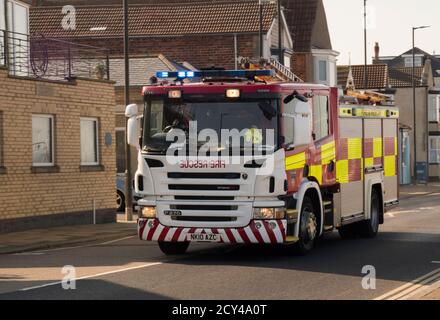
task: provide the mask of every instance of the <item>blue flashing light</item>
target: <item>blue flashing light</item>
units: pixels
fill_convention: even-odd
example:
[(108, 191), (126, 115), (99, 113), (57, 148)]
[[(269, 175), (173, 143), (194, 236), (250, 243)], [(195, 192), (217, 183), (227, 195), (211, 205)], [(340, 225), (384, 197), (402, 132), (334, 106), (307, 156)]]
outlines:
[(203, 71), (181, 71), (173, 72), (163, 71), (157, 72), (157, 78), (176, 78), (180, 79), (191, 78), (222, 78), (220, 77), (229, 78), (243, 78), (252, 79), (259, 76), (274, 76), (274, 70), (205, 70)]
[(165, 71), (160, 71), (162, 72), (157, 72), (157, 78), (168, 78), (169, 76), (169, 72)]

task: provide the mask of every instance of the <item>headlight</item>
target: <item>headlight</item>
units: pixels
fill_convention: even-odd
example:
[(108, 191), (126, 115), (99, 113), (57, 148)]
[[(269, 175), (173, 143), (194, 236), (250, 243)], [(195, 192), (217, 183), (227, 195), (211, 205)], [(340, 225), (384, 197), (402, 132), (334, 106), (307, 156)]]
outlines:
[(286, 209), (282, 207), (278, 207), (280, 208), (254, 208), (254, 219), (284, 219), (286, 214)]
[(140, 213), (140, 218), (156, 218), (156, 207), (142, 207)]

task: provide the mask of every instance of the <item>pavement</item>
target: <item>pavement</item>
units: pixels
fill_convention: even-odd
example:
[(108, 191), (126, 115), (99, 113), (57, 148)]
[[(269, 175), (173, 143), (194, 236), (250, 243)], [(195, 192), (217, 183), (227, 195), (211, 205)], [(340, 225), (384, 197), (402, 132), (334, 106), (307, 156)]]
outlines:
[[(336, 232), (326, 235), (311, 254), (304, 257), (294, 256), (284, 250), (267, 247), (230, 246), (217, 244), (192, 244), (187, 255), (171, 257), (162, 254), (155, 243), (141, 242), (136, 238), (135, 223), (124, 223), (121, 215), (117, 224), (90, 226), (65, 227), (0, 235), (0, 299), (218, 299), (223, 300), (238, 299), (407, 299), (440, 300), (440, 199), (440, 184), (431, 184), (427, 186), (409, 186), (401, 188), (402, 199), (400, 206), (386, 215), (386, 222), (377, 238), (372, 240), (362, 239), (342, 240)], [(74, 266), (77, 280), (76, 290), (63, 290), (60, 284), (64, 276), (63, 269), (67, 265)], [(365, 266), (374, 266), (377, 280), (374, 290), (368, 290), (362, 287)]]
[(118, 223), (91, 225), (81, 225), (60, 227), (44, 229), (38, 229), (4, 234), (0, 234), (0, 255), (26, 252), (44, 249), (50, 249), (101, 241), (111, 240), (124, 237), (136, 235), (136, 225), (135, 220), (131, 223), (124, 222), (123, 216), (118, 215)]
[(401, 186), (400, 189), (400, 199), (409, 199), (414, 197), (432, 194), (439, 194), (440, 196), (440, 182), (438, 183), (430, 183), (427, 185), (413, 185)]

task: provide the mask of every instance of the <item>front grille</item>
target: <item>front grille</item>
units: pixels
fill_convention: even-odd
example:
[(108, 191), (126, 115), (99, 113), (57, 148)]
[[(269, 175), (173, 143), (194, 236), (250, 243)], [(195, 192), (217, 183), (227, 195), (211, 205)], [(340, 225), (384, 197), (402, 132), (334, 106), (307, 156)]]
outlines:
[(175, 172), (171, 172), (169, 173), (168, 174), (168, 178), (175, 179), (225, 179), (229, 180), (240, 179), (241, 175), (240, 173), (191, 173)]
[(171, 204), (170, 209), (175, 210), (185, 210), (204, 211), (234, 211), (238, 210), (238, 206), (218, 205), (172, 205)]
[(203, 185), (183, 184), (171, 184), (168, 186), (170, 191), (171, 190), (185, 190), (190, 191), (188, 190), (201, 191), (236, 191), (240, 190), (240, 186), (238, 185)]
[(172, 220), (179, 221), (198, 222), (233, 222), (237, 221), (237, 217), (212, 217), (204, 216), (206, 217), (192, 216), (174, 216), (173, 215)]
[(225, 196), (174, 196), (174, 199), (177, 200), (191, 200), (210, 201), (232, 201), (236, 198), (235, 197)]

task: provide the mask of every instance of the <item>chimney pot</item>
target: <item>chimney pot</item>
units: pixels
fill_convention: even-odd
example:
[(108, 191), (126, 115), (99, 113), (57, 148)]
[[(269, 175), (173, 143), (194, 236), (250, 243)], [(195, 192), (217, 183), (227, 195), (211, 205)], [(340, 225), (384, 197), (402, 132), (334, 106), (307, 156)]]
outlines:
[(378, 42), (375, 42), (375, 45), (374, 50), (375, 54), (374, 63), (377, 64), (379, 63), (380, 47)]

